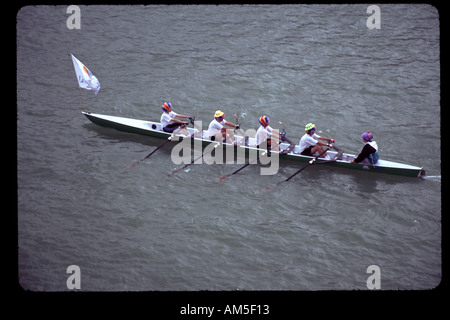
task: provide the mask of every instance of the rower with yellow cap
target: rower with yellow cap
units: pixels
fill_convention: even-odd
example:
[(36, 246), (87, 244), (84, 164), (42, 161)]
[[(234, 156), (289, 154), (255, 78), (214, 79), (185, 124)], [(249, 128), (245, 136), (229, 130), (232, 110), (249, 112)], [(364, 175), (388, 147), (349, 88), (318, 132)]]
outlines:
[[(321, 142), (316, 139), (327, 141), (334, 144), (335, 140), (315, 134), (316, 129), (316, 125), (312, 123), (308, 123), (305, 127), (305, 135), (301, 138), (299, 143), (300, 153), (307, 156), (316, 156), (324, 152), (324, 146), (334, 147), (332, 146), (334, 145)], [(326, 152), (321, 156), (326, 159), (330, 159)]]
[(234, 143), (234, 135), (232, 130), (228, 128), (224, 127), (225, 125), (229, 127), (239, 129), (239, 125), (234, 124), (229, 122), (224, 119), (225, 113), (220, 110), (217, 110), (214, 115), (214, 119), (210, 123), (208, 129), (207, 136), (210, 140), (215, 141), (220, 141), (221, 138), (226, 142), (231, 144)]

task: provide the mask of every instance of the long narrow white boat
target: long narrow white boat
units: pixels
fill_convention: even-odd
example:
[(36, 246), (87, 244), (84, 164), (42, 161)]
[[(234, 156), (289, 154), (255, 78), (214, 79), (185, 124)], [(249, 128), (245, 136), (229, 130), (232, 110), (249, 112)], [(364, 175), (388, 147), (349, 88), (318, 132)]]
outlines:
[[(98, 125), (115, 129), (122, 131), (155, 137), (155, 138), (166, 139), (172, 134), (163, 131), (160, 123), (151, 121), (141, 120), (86, 112), (82, 112), (90, 121)], [(344, 153), (335, 161), (330, 161), (320, 158), (316, 161), (316, 165), (322, 163), (326, 165), (373, 172), (384, 173), (414, 177), (421, 177), (425, 175), (425, 171), (420, 167), (380, 159), (375, 165), (359, 164), (350, 162), (357, 157), (351, 154)], [(297, 145), (289, 150), (290, 144), (286, 143), (281, 143), (279, 157), (283, 159), (296, 161), (307, 162), (315, 157), (301, 155), (299, 152), (299, 146)], [(244, 148), (247, 155), (252, 150), (265, 151), (256, 148), (255, 138), (246, 138), (235, 134), (235, 145), (223, 143), (224, 147)], [(206, 130), (202, 130), (201, 136), (198, 129), (188, 128), (189, 132), (193, 136), (192, 140), (200, 140), (204, 146), (213, 143), (206, 135)], [(338, 154), (334, 151), (328, 151), (331, 158)]]

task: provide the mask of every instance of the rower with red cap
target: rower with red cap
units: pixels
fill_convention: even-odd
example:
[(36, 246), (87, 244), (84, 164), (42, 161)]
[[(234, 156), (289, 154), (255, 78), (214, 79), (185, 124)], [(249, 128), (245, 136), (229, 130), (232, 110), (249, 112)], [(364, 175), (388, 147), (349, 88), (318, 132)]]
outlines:
[(370, 132), (365, 132), (361, 135), (362, 141), (363, 139), (364, 146), (361, 152), (355, 159), (350, 162), (354, 163), (353, 162), (365, 164), (375, 164), (378, 162), (379, 158), (378, 146), (376, 142), (371, 140), (373, 140), (373, 134)]
[[(300, 153), (307, 156), (316, 156), (321, 154), (324, 150), (323, 146), (333, 147), (332, 143), (336, 140), (314, 134), (316, 130), (316, 125), (312, 123), (308, 123), (305, 127), (305, 135), (300, 139), (299, 143)], [(330, 159), (326, 152), (321, 155), (327, 160)], [(315, 139), (319, 139), (325, 141), (330, 142), (328, 143), (321, 142)]]
[(282, 140), (282, 136), (280, 134), (278, 130), (272, 129), (269, 125), (270, 120), (268, 116), (261, 116), (259, 119), (259, 123), (261, 124), (256, 133), (256, 144), (257, 148), (261, 148), (269, 150), (278, 151), (280, 150), (279, 144), (277, 140), (273, 141), (272, 142), (272, 138)]
[(214, 119), (210, 123), (208, 127), (207, 137), (213, 141), (220, 141), (222, 137), (224, 142), (232, 144), (234, 143), (234, 135), (231, 129), (224, 127), (226, 126), (237, 129), (239, 129), (239, 125), (237, 125), (227, 121), (224, 119), (225, 113), (220, 110), (217, 110), (214, 115)]

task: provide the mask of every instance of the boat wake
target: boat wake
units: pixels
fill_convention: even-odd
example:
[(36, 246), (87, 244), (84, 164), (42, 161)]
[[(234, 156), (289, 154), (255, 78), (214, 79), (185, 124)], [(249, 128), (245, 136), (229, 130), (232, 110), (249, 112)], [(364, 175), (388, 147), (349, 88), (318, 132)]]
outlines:
[(440, 183), (441, 179), (441, 175), (435, 175), (429, 176), (427, 175), (423, 177), (423, 179), (428, 180), (439, 181)]

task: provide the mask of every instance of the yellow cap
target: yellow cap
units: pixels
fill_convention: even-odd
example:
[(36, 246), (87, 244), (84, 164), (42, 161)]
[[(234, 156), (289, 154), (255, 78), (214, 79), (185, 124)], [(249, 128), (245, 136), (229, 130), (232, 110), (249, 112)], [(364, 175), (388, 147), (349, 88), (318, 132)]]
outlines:
[(214, 115), (215, 119), (217, 117), (221, 117), (225, 116), (224, 112), (220, 111), (222, 110), (217, 110)]

